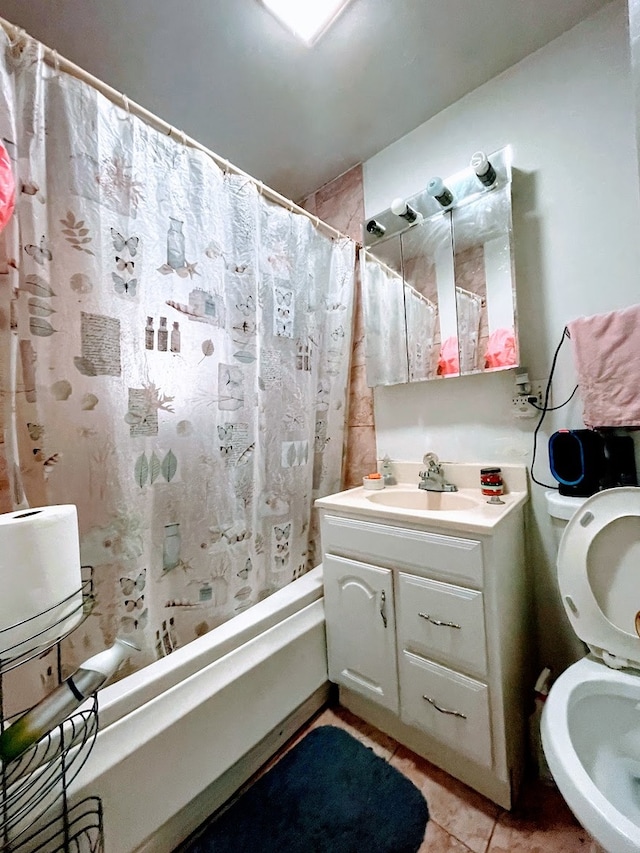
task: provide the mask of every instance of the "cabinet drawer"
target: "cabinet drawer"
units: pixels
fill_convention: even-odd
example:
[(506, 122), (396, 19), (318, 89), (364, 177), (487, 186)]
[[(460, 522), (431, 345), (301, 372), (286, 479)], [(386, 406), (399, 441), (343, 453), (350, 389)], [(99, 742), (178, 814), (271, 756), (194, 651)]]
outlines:
[(364, 559), (375, 564), (408, 569), (412, 571), (478, 588), (482, 586), (483, 574), (482, 547), (479, 541), (406, 528), (380, 524), (325, 514), (322, 519), (322, 546), (324, 551), (358, 559)]
[(492, 749), (488, 687), (482, 683), (403, 650), (400, 656), (400, 674), (401, 718), (406, 724), (420, 727), (435, 739), (444, 743), (477, 763), (488, 767), (492, 766)]
[(410, 575), (401, 572), (398, 577), (398, 604), (397, 623), (399, 648), (413, 651), (480, 676), (487, 673), (487, 660), (482, 592)]

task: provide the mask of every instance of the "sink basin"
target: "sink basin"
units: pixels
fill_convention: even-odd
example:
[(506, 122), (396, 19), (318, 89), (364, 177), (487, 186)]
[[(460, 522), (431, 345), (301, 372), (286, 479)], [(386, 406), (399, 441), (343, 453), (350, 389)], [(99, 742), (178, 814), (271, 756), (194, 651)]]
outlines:
[(387, 489), (366, 495), (367, 500), (373, 503), (391, 507), (395, 507), (413, 510), (440, 511), (459, 511), (472, 509), (479, 506), (479, 502), (473, 498), (456, 492), (434, 492), (416, 489)]
[(343, 515), (355, 515), (365, 520), (385, 523), (406, 522), (412, 525), (423, 525), (429, 528), (464, 533), (492, 534), (497, 525), (507, 516), (526, 502), (528, 493), (527, 471), (525, 466), (503, 465), (506, 492), (501, 502), (492, 505), (480, 489), (480, 466), (474, 463), (445, 463), (444, 474), (447, 480), (456, 484), (459, 490), (455, 492), (433, 492), (418, 489), (419, 475), (424, 466), (420, 463), (399, 462), (393, 467), (397, 484), (374, 490), (359, 486), (315, 500), (315, 504), (319, 509)]

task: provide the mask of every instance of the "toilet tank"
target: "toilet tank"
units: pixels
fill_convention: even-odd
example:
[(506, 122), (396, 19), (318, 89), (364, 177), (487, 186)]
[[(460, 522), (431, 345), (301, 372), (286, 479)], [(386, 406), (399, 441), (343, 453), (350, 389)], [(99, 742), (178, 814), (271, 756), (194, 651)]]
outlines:
[(585, 497), (575, 497), (560, 495), (556, 490), (550, 490), (545, 493), (545, 497), (547, 505), (547, 510), (551, 518), (552, 527), (556, 549), (558, 548), (562, 534), (569, 520), (577, 510), (588, 499)]

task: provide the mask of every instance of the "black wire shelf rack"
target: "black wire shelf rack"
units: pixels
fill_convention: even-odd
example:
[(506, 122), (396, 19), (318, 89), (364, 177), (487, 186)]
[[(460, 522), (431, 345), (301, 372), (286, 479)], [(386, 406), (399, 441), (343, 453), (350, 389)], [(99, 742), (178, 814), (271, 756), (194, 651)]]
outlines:
[[(0, 853), (101, 853), (103, 849), (103, 827), (102, 806), (98, 797), (89, 797), (70, 806), (68, 798), (68, 787), (87, 761), (98, 732), (98, 699), (96, 694), (65, 720), (12, 760), (0, 764)], [(81, 588), (41, 614), (0, 631), (0, 733), (10, 727), (25, 711), (5, 715), (5, 675), (32, 660), (56, 650), (58, 685), (63, 681), (61, 643), (91, 612), (94, 602), (93, 570), (86, 565), (83, 569)], [(20, 641), (10, 646), (5, 638), (15, 636), (17, 628)]]

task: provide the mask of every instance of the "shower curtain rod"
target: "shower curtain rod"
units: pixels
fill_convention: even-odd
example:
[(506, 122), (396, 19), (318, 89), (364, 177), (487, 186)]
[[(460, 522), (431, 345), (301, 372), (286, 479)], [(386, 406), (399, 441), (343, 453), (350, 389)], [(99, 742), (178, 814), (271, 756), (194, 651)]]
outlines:
[[(293, 212), (303, 215), (312, 221), (317, 228), (326, 232), (330, 237), (353, 240), (349, 236), (336, 229), (287, 198), (237, 167), (227, 160), (149, 111), (71, 61), (61, 56), (54, 50), (41, 43), (44, 54), (44, 60), (58, 71), (62, 71), (89, 85), (118, 106), (135, 115), (154, 129), (188, 146), (201, 151), (211, 158), (225, 173), (230, 172), (245, 178), (256, 186), (260, 194), (279, 205)], [(38, 43), (38, 40), (31, 36), (23, 29), (0, 17), (0, 25), (5, 31), (13, 46), (21, 50), (26, 46), (27, 41)]]
[(427, 297), (422, 294), (414, 288), (412, 288), (413, 295), (426, 304), (431, 310), (437, 311), (437, 305), (431, 300)]
[(385, 272), (395, 278), (402, 279), (402, 275), (386, 264), (374, 255), (367, 249), (360, 244), (356, 244), (359, 246), (360, 252), (367, 259), (374, 262)]
[(483, 305), (484, 299), (480, 295), (465, 289), (457, 285), (455, 287), (456, 292), (458, 292), (469, 297)]

